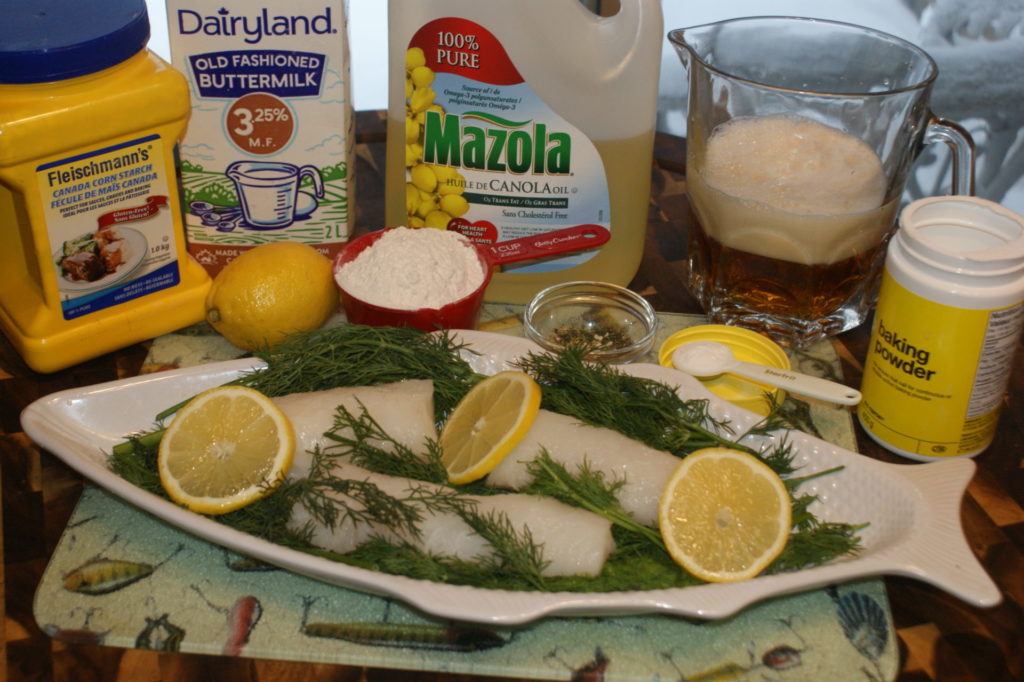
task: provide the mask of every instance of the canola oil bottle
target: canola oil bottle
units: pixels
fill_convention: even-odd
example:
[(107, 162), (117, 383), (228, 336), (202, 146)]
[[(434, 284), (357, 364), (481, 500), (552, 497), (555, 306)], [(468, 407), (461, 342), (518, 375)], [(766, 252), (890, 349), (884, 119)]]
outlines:
[(607, 245), (561, 256), (500, 266), (486, 292), (487, 301), (524, 303), (545, 286), (571, 280), (598, 280), (626, 286), (636, 274), (642, 255), (646, 227), (663, 26), (660, 0), (619, 0), (616, 14), (598, 17), (578, 0), (520, 0), (514, 3), (492, 0), (389, 0), (389, 99), (386, 182), (386, 222), (390, 225), (426, 226), (458, 231), (479, 242), (496, 243), (582, 224), (600, 224), (612, 233)]

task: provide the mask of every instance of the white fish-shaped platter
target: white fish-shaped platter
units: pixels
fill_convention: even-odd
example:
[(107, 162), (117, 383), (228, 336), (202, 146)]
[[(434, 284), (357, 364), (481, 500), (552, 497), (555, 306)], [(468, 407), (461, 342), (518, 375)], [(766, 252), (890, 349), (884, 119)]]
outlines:
[[(822, 520), (869, 524), (860, 532), (863, 548), (858, 554), (822, 566), (740, 582), (660, 590), (607, 593), (569, 593), (506, 591), (433, 583), (361, 569), (289, 549), (227, 527), (146, 492), (110, 472), (106, 465), (106, 454), (128, 434), (152, 428), (155, 413), (206, 388), (220, 385), (260, 366), (258, 360), (244, 359), (158, 373), (58, 392), (31, 403), (21, 415), (23, 430), (37, 443), (100, 486), (157, 517), (209, 541), (300, 574), (345, 587), (396, 598), (436, 616), (469, 622), (514, 625), (549, 616), (663, 613), (702, 619), (724, 619), (758, 600), (870, 576), (902, 575), (928, 582), (977, 607), (995, 606), (1001, 599), (1001, 593), (970, 550), (960, 522), (960, 502), (976, 467), (969, 458), (922, 464), (887, 464), (795, 431), (777, 434), (791, 445), (800, 476), (841, 466), (843, 471), (806, 482), (799, 491), (819, 497), (812, 510)], [(687, 375), (653, 364), (621, 365), (621, 371), (672, 385), (684, 399), (708, 398), (713, 416), (728, 420), (739, 434), (760, 420), (759, 416), (720, 400)], [(524, 338), (462, 330), (456, 335), (474, 351), (464, 355), (476, 371), (489, 374), (508, 368), (516, 358), (542, 349)]]

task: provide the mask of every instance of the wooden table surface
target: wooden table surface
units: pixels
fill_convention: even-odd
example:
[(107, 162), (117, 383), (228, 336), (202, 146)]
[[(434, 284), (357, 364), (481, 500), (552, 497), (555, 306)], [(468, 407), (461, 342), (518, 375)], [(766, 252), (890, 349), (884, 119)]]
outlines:
[[(393, 680), (469, 681), (468, 676), (367, 669), (333, 665), (243, 659), (65, 644), (50, 639), (33, 621), (32, 600), (39, 579), (82, 490), (83, 479), (46, 451), (41, 451), (20, 431), (19, 412), (35, 399), (58, 390), (136, 375), (147, 353), (147, 344), (138, 344), (47, 376), (29, 370), (7, 341), (0, 336), (0, 468), (3, 522), (2, 603), (5, 633), (0, 640), (0, 680), (151, 681), (159, 680), (304, 681)], [(899, 640), (902, 681), (946, 680), (1000, 682), (1024, 679), (1024, 445), (1024, 363), (1017, 362), (994, 444), (975, 460), (979, 468), (968, 489), (962, 509), (963, 523), (972, 548), (1005, 595), (1002, 604), (980, 610), (922, 582), (896, 577), (885, 578)], [(700, 312), (685, 286), (685, 231), (691, 219), (685, 193), (683, 140), (659, 134), (656, 143), (651, 206), (644, 260), (631, 288), (643, 294), (659, 311)], [(380, 112), (361, 112), (357, 118), (357, 232), (383, 226), (384, 120)], [(869, 329), (867, 324), (836, 339), (848, 384), (859, 386)], [(859, 451), (885, 461), (906, 462), (875, 445), (858, 427)]]

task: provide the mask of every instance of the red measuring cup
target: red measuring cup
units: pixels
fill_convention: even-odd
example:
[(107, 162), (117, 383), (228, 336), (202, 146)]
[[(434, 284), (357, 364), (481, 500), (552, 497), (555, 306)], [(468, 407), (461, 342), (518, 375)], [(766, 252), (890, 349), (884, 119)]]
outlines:
[[(467, 237), (474, 246), (484, 271), (484, 280), (478, 288), (468, 295), (437, 308), (400, 309), (373, 304), (352, 295), (339, 285), (339, 290), (343, 308), (349, 323), (376, 326), (408, 326), (428, 331), (439, 329), (472, 329), (476, 326), (486, 290), (495, 268), (500, 265), (562, 254), (602, 246), (610, 239), (610, 232), (602, 226), (593, 224), (582, 224), (575, 226), (527, 237), (495, 243), (473, 241)], [(334, 262), (335, 275), (345, 265), (371, 246), (387, 232), (396, 228), (387, 228), (366, 234), (348, 243), (337, 255)]]

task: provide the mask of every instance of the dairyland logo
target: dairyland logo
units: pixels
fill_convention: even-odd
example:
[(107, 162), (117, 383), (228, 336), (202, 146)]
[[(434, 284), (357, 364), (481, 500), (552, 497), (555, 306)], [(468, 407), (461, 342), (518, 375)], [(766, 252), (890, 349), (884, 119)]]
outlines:
[(257, 44), (266, 36), (318, 35), (331, 34), (336, 32), (330, 7), (325, 7), (323, 14), (311, 15), (272, 15), (265, 8), (253, 15), (232, 15), (228, 9), (222, 8), (214, 15), (204, 15), (192, 10), (183, 9), (177, 11), (177, 27), (180, 35), (189, 35), (202, 34), (210, 36), (243, 36), (246, 43)]

